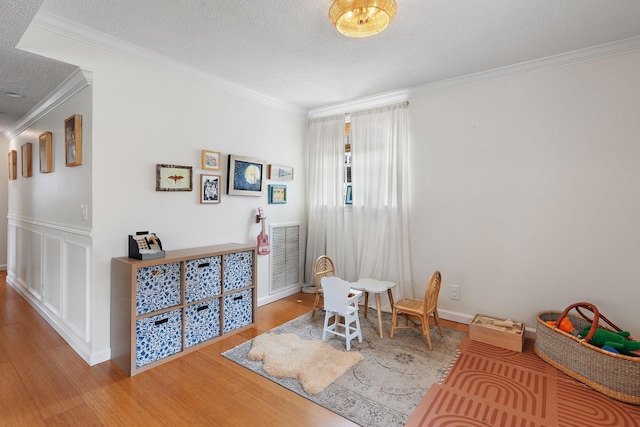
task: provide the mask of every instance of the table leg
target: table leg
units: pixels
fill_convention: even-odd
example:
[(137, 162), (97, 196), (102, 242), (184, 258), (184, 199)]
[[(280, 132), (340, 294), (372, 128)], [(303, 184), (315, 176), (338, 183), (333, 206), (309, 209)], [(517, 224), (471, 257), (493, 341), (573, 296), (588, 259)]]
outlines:
[(394, 303), (393, 297), (391, 289), (387, 289), (388, 297), (389, 297), (390, 305), (391, 309), (393, 309)]
[(369, 296), (368, 292), (364, 291), (364, 316), (365, 320), (367, 318), (368, 306), (368, 296)]
[(378, 318), (379, 328), (380, 338), (383, 338), (382, 316), (381, 307), (380, 292), (375, 294)]

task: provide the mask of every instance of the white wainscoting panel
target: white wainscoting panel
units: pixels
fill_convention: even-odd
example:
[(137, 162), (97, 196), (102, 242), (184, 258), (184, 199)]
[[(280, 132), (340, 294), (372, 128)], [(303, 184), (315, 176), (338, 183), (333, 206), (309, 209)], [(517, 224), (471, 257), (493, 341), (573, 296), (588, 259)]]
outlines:
[(90, 321), (91, 309), (91, 252), (92, 242), (90, 230), (9, 215), (8, 220), (8, 250), (7, 283), (20, 293), (89, 365), (96, 356), (92, 354)]
[(61, 301), (62, 271), (61, 265), (62, 261), (62, 253), (63, 241), (59, 238), (51, 236), (45, 236), (44, 245), (44, 269), (47, 273), (43, 275), (43, 300), (46, 307), (56, 316), (60, 316), (61, 310)]
[[(26, 288), (27, 286), (28, 279), (27, 275), (29, 274), (28, 268), (28, 264), (30, 257), (30, 245), (29, 230), (24, 228), (17, 228), (15, 233), (16, 237), (15, 257), (14, 258), (16, 262), (15, 273), (16, 278), (21, 287)], [(9, 252), (14, 248), (8, 248)]]
[(76, 242), (67, 242), (65, 246), (66, 254), (65, 266), (66, 276), (66, 285), (63, 289), (63, 321), (74, 331), (77, 336), (85, 341), (89, 341), (90, 330), (89, 332), (88, 308), (90, 305), (90, 282), (88, 274), (89, 256), (89, 247)]
[(42, 300), (43, 283), (42, 282), (42, 257), (43, 249), (42, 245), (43, 241), (42, 234), (38, 231), (31, 231), (29, 234), (30, 240), (29, 244), (30, 256), (27, 262), (27, 279), (26, 284), (33, 297), (38, 300)]

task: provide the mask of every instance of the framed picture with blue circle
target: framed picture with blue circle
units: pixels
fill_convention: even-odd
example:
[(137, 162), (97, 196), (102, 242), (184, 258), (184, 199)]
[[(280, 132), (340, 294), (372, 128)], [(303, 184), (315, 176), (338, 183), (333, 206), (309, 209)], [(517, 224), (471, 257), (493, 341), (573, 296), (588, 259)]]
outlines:
[(287, 204), (287, 185), (274, 185), (272, 184), (268, 186), (268, 204)]
[(263, 195), (264, 184), (266, 177), (266, 163), (255, 159), (233, 155), (229, 155), (229, 161), (227, 185), (227, 194), (232, 195), (259, 196)]

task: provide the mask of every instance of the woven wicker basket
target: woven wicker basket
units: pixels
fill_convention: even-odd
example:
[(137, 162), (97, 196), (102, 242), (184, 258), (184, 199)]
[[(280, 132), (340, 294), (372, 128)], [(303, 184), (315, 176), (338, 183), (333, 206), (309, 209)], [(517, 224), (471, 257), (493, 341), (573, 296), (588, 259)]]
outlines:
[[(537, 334), (535, 342), (534, 351), (541, 359), (570, 376), (598, 391), (615, 399), (628, 403), (640, 405), (640, 357), (634, 357), (612, 353), (587, 343), (597, 326), (613, 329), (604, 325), (598, 325), (598, 318), (609, 321), (599, 314), (595, 307), (587, 303), (578, 303), (570, 306), (562, 312), (554, 311), (541, 312), (537, 314)], [(558, 321), (565, 316), (569, 318), (577, 330), (581, 330), (586, 326), (593, 324), (592, 332), (583, 340), (549, 325), (545, 321)], [(590, 309), (594, 314), (594, 322), (589, 321), (579, 310), (580, 307)], [(572, 308), (577, 308), (582, 317), (567, 314)]]

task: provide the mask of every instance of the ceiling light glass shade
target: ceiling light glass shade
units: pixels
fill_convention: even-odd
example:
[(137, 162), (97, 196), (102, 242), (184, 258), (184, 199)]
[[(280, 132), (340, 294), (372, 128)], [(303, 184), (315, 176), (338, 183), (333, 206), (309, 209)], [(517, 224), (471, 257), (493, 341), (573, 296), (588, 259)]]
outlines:
[(329, 16), (332, 22), (340, 33), (348, 37), (361, 38), (375, 35), (385, 30), (395, 15), (397, 6), (395, 0), (335, 0), (329, 11)]

